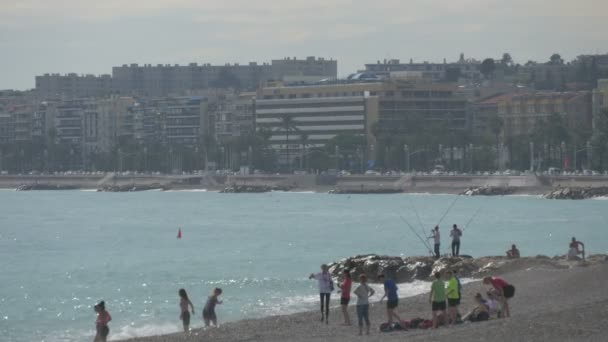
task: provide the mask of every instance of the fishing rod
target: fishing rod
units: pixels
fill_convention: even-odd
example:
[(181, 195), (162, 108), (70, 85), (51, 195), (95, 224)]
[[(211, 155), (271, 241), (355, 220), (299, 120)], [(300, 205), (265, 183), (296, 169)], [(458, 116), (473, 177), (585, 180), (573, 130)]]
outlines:
[(459, 198), (459, 196), (455, 198), (455, 199), (448, 208), (441, 218), (437, 224), (437, 226), (439, 226), (450, 211), (455, 204)]
[(405, 219), (404, 219), (402, 215), (399, 215), (400, 218), (407, 224), (410, 229), (419, 239), (428, 250), (429, 254), (433, 254), (432, 250), (430, 249), (426, 243), (426, 242), (416, 231), (409, 222)]
[[(420, 217), (417, 211), (415, 206), (411, 200), (410, 199), (410, 204), (415, 213), (416, 216), (419, 224), (420, 226), (421, 232), (423, 236), (426, 236), (425, 229), (424, 231), (424, 226), (421, 221)], [(424, 241), (425, 243), (425, 244), (429, 250), (432, 250), (428, 239)]]
[(467, 229), (472, 222), (477, 216), (481, 210), (481, 207), (479, 207), (472, 217), (469, 220), (465, 225), (462, 230), (465, 231), (463, 230)]

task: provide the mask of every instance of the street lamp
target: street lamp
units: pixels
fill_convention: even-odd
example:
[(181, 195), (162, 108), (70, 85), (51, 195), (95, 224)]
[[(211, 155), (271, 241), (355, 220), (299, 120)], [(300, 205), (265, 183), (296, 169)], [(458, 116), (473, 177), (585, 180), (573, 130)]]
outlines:
[(147, 162), (147, 156), (148, 150), (146, 146), (143, 147), (144, 159), (144, 170), (142, 171), (146, 172), (148, 171)]
[(404, 157), (405, 169), (408, 174), (410, 171), (410, 161), (409, 146), (406, 144), (404, 144)]

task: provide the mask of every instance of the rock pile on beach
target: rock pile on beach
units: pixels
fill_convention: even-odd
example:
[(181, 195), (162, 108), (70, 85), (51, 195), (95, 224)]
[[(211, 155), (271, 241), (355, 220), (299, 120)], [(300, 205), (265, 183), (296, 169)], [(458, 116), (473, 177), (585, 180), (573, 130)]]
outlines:
[(387, 194), (402, 193), (403, 191), (402, 189), (388, 188), (378, 188), (356, 189), (342, 189), (339, 188), (328, 191), (329, 194)]
[(220, 193), (262, 193), (274, 191), (289, 191), (293, 189), (288, 186), (284, 186), (252, 185), (233, 185), (228, 187), (227, 187), (220, 191)]
[[(475, 258), (469, 256), (453, 257), (445, 257), (438, 259), (429, 256), (409, 257), (382, 256), (374, 254), (359, 255), (343, 259), (333, 263), (329, 264), (330, 272), (336, 277), (340, 275), (344, 269), (349, 269), (354, 280), (361, 274), (366, 274), (371, 282), (377, 282), (377, 276), (382, 273), (390, 275), (396, 282), (403, 283), (419, 280), (429, 281), (434, 273), (448, 269), (457, 271), (459, 276), (467, 278), (474, 277), (479, 277), (492, 272), (503, 272), (517, 267), (524, 264), (535, 265), (544, 265), (556, 268), (566, 268), (570, 265), (564, 256), (558, 256), (551, 258), (541, 255), (534, 257), (511, 259), (502, 256)], [(587, 263), (601, 263), (606, 261), (606, 255), (595, 255), (587, 257)]]
[(79, 188), (76, 186), (70, 185), (48, 184), (41, 184), (35, 183), (33, 184), (23, 184), (16, 188), (17, 191), (21, 191), (44, 190), (74, 190)]
[(608, 196), (608, 187), (588, 188), (581, 188), (565, 187), (567, 188), (562, 188), (549, 192), (542, 197), (549, 199), (567, 199), (576, 200), (593, 198), (598, 197)]
[(160, 184), (140, 185), (131, 184), (129, 185), (105, 185), (98, 188), (96, 192), (135, 192), (139, 191), (160, 190), (168, 190), (168, 187)]
[(485, 186), (483, 187), (472, 187), (465, 190), (464, 192), (460, 193), (460, 195), (471, 196), (501, 196), (513, 194), (515, 191), (515, 189), (510, 187), (497, 187)]

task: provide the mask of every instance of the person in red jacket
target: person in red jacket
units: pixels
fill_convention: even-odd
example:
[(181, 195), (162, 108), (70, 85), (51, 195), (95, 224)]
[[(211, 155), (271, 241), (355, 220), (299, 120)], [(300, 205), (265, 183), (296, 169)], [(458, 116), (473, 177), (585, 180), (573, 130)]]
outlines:
[(497, 296), (503, 307), (504, 314), (506, 317), (510, 317), (509, 307), (508, 303), (508, 299), (513, 297), (515, 293), (515, 287), (499, 277), (486, 277), (482, 280), (484, 284), (493, 286), (493, 293)]

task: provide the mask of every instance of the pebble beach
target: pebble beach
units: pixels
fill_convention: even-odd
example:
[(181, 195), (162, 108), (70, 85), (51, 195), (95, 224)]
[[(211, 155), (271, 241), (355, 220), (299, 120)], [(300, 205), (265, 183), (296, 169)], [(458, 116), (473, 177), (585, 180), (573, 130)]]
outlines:
[[(320, 315), (317, 311), (233, 322), (222, 325), (218, 328), (205, 330), (197, 329), (187, 335), (183, 333), (132, 339), (126, 341), (133, 342), (225, 341), (356, 341), (360, 340), (379, 341), (428, 341), (606, 341), (608, 336), (608, 264), (605, 260), (590, 264), (575, 262), (557, 267), (541, 263), (523, 264), (516, 268), (509, 269), (499, 275), (516, 287), (516, 296), (510, 300), (511, 318), (499, 319), (478, 323), (468, 323), (432, 330), (413, 329), (408, 331), (380, 332), (379, 325), (386, 320), (385, 303), (373, 303), (370, 308), (370, 318), (373, 323), (370, 336), (358, 336), (357, 326), (342, 326), (342, 315), (338, 307), (332, 308), (329, 325), (319, 322)], [(402, 299), (397, 310), (402, 319), (431, 318), (428, 293), (417, 296)], [(473, 308), (473, 296), (478, 292), (484, 293), (488, 289), (479, 280), (463, 285), (462, 304), (459, 311), (463, 314)], [(356, 325), (355, 305), (351, 305), (349, 309)]]

